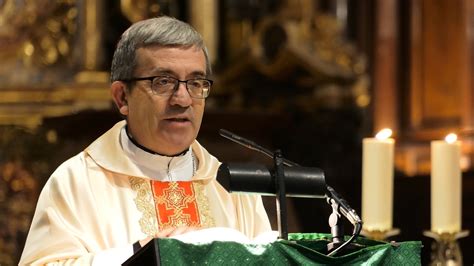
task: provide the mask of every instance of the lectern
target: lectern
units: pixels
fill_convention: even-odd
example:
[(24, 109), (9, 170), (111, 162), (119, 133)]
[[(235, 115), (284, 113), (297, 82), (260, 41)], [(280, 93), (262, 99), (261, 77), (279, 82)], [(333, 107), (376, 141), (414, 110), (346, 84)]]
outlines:
[(161, 265), (160, 259), (159, 248), (159, 241), (158, 239), (154, 239), (148, 243), (143, 247), (135, 254), (122, 264), (122, 265), (127, 266), (136, 266), (140, 265), (144, 266), (149, 265)]
[(359, 249), (339, 256), (327, 256), (327, 244), (331, 241), (332, 235), (315, 233), (289, 233), (289, 240), (281, 240), (268, 244), (242, 244), (235, 242), (216, 241), (204, 244), (189, 244), (178, 240), (165, 238), (151, 241), (122, 265), (137, 265), (165, 265), (258, 265), (359, 265), (369, 263), (375, 265), (421, 265), (421, 242), (417, 241), (397, 242), (386, 242), (376, 241), (360, 237), (353, 242), (358, 245)]

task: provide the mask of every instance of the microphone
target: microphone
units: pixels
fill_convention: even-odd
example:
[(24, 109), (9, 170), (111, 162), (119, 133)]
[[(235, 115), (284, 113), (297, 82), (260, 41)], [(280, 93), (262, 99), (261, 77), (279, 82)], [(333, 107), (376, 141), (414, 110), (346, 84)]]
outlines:
[[(219, 132), (220, 135), (232, 141), (250, 149), (264, 154), (273, 159), (274, 153), (263, 147), (262, 147), (254, 142), (237, 135), (229, 131), (224, 129), (220, 129)], [(283, 164), (287, 165), (288, 166), (299, 166), (298, 164), (293, 162), (286, 159), (283, 159)]]

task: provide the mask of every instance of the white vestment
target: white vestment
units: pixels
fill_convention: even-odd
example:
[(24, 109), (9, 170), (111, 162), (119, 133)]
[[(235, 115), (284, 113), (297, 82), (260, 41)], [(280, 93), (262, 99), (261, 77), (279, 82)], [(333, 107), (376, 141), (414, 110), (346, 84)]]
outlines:
[[(180, 206), (178, 214), (160, 216), (160, 212), (169, 205), (168, 199), (189, 199), (189, 195), (176, 193), (184, 191), (184, 187), (176, 187), (179, 182), (164, 182), (169, 186), (161, 190), (159, 185), (164, 184), (145, 174), (143, 168), (138, 166), (121, 145), (120, 133), (125, 124), (122, 120), (94, 142), (82, 152), (63, 163), (51, 176), (45, 185), (40, 195), (32, 223), (22, 255), (20, 264), (49, 265), (68, 265), (72, 264), (83, 265), (113, 265), (119, 264), (132, 255), (132, 243), (153, 235), (166, 225), (179, 226), (188, 221), (190, 216)], [(187, 183), (191, 183), (191, 201), (194, 205), (192, 222), (204, 227), (226, 227), (238, 230), (250, 238), (272, 230), (260, 196), (255, 195), (229, 194), (216, 180), (216, 173), (220, 164), (217, 159), (208, 153), (196, 140), (190, 148), (196, 159), (196, 172)], [(163, 192), (157, 201), (157, 193)], [(166, 224), (159, 219), (168, 219)]]

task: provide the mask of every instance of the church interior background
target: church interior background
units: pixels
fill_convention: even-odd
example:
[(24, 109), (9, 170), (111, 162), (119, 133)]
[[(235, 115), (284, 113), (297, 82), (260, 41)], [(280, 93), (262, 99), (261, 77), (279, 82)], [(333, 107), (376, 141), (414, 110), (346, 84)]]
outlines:
[[(223, 162), (254, 162), (271, 166), (271, 159), (223, 139), (218, 133), (219, 128), (228, 129), (271, 150), (281, 149), (284, 157), (302, 165), (322, 168), (328, 181), (359, 213), (361, 206), (362, 139), (387, 126), (393, 130), (396, 138), (393, 223), (401, 232), (391, 239), (398, 241), (419, 240), (423, 242), (422, 263), (429, 263), (432, 239), (422, 235), (430, 226), (430, 141), (443, 138), (448, 132), (457, 132), (462, 141), (462, 228), (471, 231), (470, 236), (459, 240), (465, 264), (473, 263), (474, 198), (473, 148), (474, 132), (474, 2), (467, 0), (418, 0), (408, 1), (386, 0), (175, 0), (47, 0), (25, 1), (3, 0), (0, 6), (0, 265), (14, 265), (18, 262), (41, 188), (54, 169), (63, 161), (79, 152), (121, 118), (113, 107), (109, 93), (108, 73), (114, 47), (121, 33), (133, 22), (161, 14), (170, 15), (191, 23), (203, 36), (210, 51), (215, 85), (206, 103), (206, 111), (198, 140), (212, 153)], [(324, 200), (288, 198), (288, 223), (290, 232), (329, 232), (328, 219), (331, 209)], [(275, 198), (265, 196), (264, 201), (276, 231)]]

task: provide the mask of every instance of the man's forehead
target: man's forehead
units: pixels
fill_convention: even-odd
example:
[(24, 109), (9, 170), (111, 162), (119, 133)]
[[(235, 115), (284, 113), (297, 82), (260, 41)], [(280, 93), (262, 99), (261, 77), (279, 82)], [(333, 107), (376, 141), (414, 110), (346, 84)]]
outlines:
[(152, 45), (154, 46), (139, 47), (141, 48), (137, 49), (136, 54), (137, 59), (145, 59), (149, 58), (149, 55), (151, 55), (155, 53), (163, 53), (165, 57), (169, 53), (177, 51), (178, 53), (173, 56), (179, 56), (179, 51), (180, 52), (192, 51), (193, 52), (201, 53), (204, 59), (205, 59), (205, 55), (203, 50), (200, 48), (196, 46), (172, 46)]
[[(186, 66), (191, 66), (195, 69), (190, 70), (196, 75), (206, 75), (206, 64), (204, 51), (196, 46), (166, 46), (157, 45), (153, 46), (143, 47), (137, 50), (136, 71), (144, 71), (155, 73), (153, 74), (168, 73), (173, 74), (177, 63), (179, 67), (184, 65), (179, 65), (180, 61), (184, 60), (186, 62)], [(181, 52), (186, 52), (188, 51), (201, 53), (195, 57), (190, 55), (189, 53), (182, 54)], [(160, 54), (154, 57), (158, 53)], [(191, 65), (187, 65), (188, 62)]]

